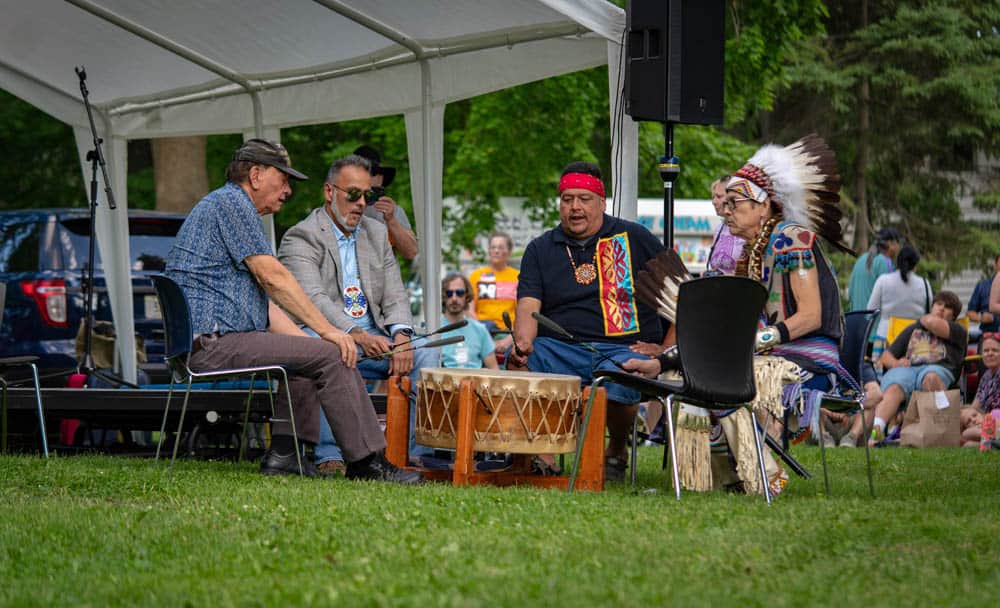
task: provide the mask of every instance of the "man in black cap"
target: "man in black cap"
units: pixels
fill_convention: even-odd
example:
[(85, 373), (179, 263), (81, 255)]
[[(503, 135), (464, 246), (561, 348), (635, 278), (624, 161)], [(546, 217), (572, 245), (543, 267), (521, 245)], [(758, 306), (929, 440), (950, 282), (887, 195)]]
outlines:
[[(166, 274), (179, 284), (188, 302), (195, 340), (188, 363), (196, 371), (281, 364), (287, 368), (297, 431), (303, 443), (317, 443), (320, 411), (324, 412), (348, 462), (346, 477), (420, 484), (421, 475), (396, 468), (382, 456), (386, 443), (372, 405), (356, 367), (357, 355), (352, 336), (332, 326), (306, 295), (292, 274), (276, 259), (258, 216), (277, 212), (292, 193), (288, 179), (305, 180), (306, 176), (291, 168), (289, 156), (283, 146), (263, 139), (250, 139), (237, 150), (226, 170), (227, 184), (205, 196), (188, 215), (167, 258)], [(260, 466), (263, 475), (299, 473), (291, 427), (288, 421), (289, 406), (283, 389), (279, 395), (271, 445)], [(301, 320), (323, 339), (317, 340), (306, 336), (284, 311)], [(307, 477), (319, 474), (310, 462), (302, 470)]]
[(395, 178), (396, 168), (382, 165), (379, 153), (369, 145), (362, 145), (353, 153), (364, 158), (371, 164), (371, 186), (382, 194), (376, 201), (367, 205), (364, 215), (379, 220), (387, 226), (390, 243), (395, 251), (406, 259), (413, 260), (418, 252), (417, 239), (405, 212), (394, 200), (385, 194), (385, 188), (389, 187)]

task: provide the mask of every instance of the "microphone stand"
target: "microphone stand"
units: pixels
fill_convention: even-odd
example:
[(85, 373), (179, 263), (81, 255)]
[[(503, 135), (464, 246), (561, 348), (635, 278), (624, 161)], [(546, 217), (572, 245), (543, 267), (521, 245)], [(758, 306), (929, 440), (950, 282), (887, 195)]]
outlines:
[(102, 139), (98, 136), (89, 99), (89, 94), (86, 84), (86, 73), (84, 67), (74, 69), (79, 78), (81, 92), (88, 117), (95, 148), (87, 152), (86, 158), (91, 164), (91, 174), (89, 208), (89, 230), (88, 259), (83, 280), (83, 292), (85, 301), (84, 324), (84, 354), (82, 363), (77, 369), (77, 373), (94, 376), (110, 384), (118, 386), (125, 385), (135, 389), (139, 387), (112, 374), (98, 369), (94, 366), (92, 351), (92, 334), (94, 323), (95, 263), (97, 189), (97, 169), (99, 164), (102, 172), (109, 209), (117, 209), (110, 183), (105, 162), (101, 149)]

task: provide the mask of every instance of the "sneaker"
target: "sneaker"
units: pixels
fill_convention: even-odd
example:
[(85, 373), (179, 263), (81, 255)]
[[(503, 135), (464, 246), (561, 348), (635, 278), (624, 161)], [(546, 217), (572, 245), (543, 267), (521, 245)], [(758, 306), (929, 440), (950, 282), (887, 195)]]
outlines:
[(371, 458), (349, 463), (346, 468), (346, 478), (353, 480), (376, 480), (410, 485), (423, 484), (423, 477), (421, 473), (404, 469), (397, 467), (384, 458), (383, 453), (375, 453)]
[(825, 430), (821, 431), (822, 439), (822, 447), (827, 448), (832, 448), (837, 446), (837, 442), (834, 436), (830, 433)]
[(857, 447), (857, 439), (852, 433), (846, 433), (841, 439), (838, 445), (842, 448), (853, 448)]
[(627, 458), (607, 457), (605, 460), (605, 468), (604, 475), (605, 481), (620, 482), (625, 481), (626, 473), (628, 469), (628, 462)]
[[(261, 462), (260, 471), (264, 475), (299, 475), (298, 463), (294, 451), (286, 455), (281, 455), (269, 449), (265, 454)], [(301, 459), (302, 467), (302, 475), (306, 477), (315, 477), (319, 476), (319, 472), (311, 460), (304, 457)]]
[(868, 442), (869, 447), (874, 447), (881, 443), (885, 439), (885, 435), (883, 430), (876, 426), (877, 427), (873, 427), (870, 438)]

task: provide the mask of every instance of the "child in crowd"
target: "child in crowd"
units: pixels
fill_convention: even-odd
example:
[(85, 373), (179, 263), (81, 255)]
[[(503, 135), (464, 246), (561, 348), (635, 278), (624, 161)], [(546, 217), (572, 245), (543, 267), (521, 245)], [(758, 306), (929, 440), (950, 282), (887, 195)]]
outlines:
[(979, 447), (981, 437), (983, 418), (983, 414), (976, 408), (972, 406), (961, 407), (960, 413), (961, 435), (961, 447)]

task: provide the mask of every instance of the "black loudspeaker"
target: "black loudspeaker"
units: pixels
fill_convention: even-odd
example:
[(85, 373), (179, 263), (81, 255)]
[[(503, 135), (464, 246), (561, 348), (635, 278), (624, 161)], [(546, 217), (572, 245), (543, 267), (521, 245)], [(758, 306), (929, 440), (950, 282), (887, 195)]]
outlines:
[(625, 111), (635, 120), (711, 125), (721, 125), (723, 121), (725, 10), (724, 0), (629, 0), (627, 7), (626, 69), (625, 74), (627, 97)]

